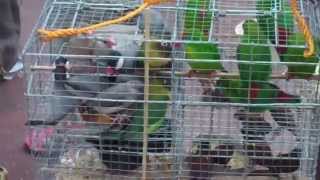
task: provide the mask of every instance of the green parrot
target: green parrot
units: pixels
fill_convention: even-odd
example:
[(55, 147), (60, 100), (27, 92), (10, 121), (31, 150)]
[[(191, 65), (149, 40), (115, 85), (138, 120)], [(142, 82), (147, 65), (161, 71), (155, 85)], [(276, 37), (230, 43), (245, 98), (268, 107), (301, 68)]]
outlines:
[[(266, 14), (258, 16), (257, 15), (257, 19), (259, 24), (261, 28), (261, 31), (265, 33), (271, 39), (269, 40), (274, 40), (275, 38), (275, 27), (274, 20), (275, 22), (274, 15), (272, 14)], [(257, 0), (256, 5), (256, 10), (257, 10), (264, 13), (271, 13), (272, 10), (275, 6), (274, 0)]]
[[(185, 44), (185, 48), (186, 58), (188, 63), (193, 71), (196, 71), (201, 73), (205, 73), (205, 74), (213, 72), (217, 70), (221, 70), (224, 68), (223, 67), (220, 61), (219, 63), (220, 57), (219, 50), (217, 45), (216, 44), (208, 43), (187, 43)], [(192, 37), (188, 32), (190, 31), (187, 31), (186, 35), (188, 40), (200, 41), (205, 40), (205, 35), (200, 31), (195, 29), (194, 28), (193, 33)]]
[[(172, 49), (171, 45), (169, 43), (167, 44), (163, 44), (160, 42), (148, 42), (150, 47), (150, 51), (149, 53), (150, 57), (149, 62), (150, 69), (153, 70), (160, 69), (166, 67), (170, 62), (171, 55)], [(143, 43), (140, 50), (138, 54), (138, 57), (145, 57), (145, 43)], [(138, 65), (139, 67), (143, 67), (144, 61), (138, 61)]]
[[(297, 96), (292, 95), (285, 92), (275, 85), (269, 82), (262, 82), (258, 83), (253, 83), (250, 85), (249, 92), (244, 90), (243, 91), (242, 93), (246, 93), (249, 94), (248, 102), (252, 104), (265, 104), (286, 103), (300, 103), (301, 99)], [(250, 107), (249, 110), (251, 112), (264, 112), (264, 111), (272, 109), (272, 107), (270, 106), (261, 106), (259, 107)]]
[[(215, 76), (213, 75), (219, 71), (223, 71), (223, 67), (220, 61), (220, 56), (218, 46), (217, 44), (213, 44), (208, 42), (206, 43), (197, 43), (189, 42), (184, 44), (185, 52), (186, 59), (191, 69), (187, 75), (191, 77), (195, 72), (202, 74), (207, 74), (209, 79), (200, 79), (200, 82), (203, 88), (203, 94), (206, 95), (210, 94), (212, 85), (213, 85), (211, 79), (211, 78)], [(188, 30), (187, 30), (185, 34), (189, 40), (198, 41), (205, 41), (205, 35), (200, 31), (196, 29), (193, 29), (192, 33), (193, 33), (191, 37)]]
[[(277, 86), (269, 82), (252, 82), (248, 87), (248, 83), (242, 82), (239, 77), (234, 79), (226, 78), (222, 78), (217, 82), (216, 86), (216, 90), (219, 91), (218, 95), (225, 97), (229, 102), (236, 103), (262, 104), (266, 104), (266, 105), (270, 104), (283, 103), (300, 103), (301, 99), (298, 97), (287, 93), (282, 90)], [(252, 107), (248, 108), (250, 112), (264, 112), (273, 108), (270, 106), (260, 106), (258, 107)]]
[[(277, 25), (278, 37), (278, 42), (280, 46), (276, 47), (278, 53), (281, 54), (285, 53), (287, 49), (285, 46), (287, 45), (287, 41), (288, 37), (294, 30), (294, 19), (290, 5), (288, 0), (285, 0), (281, 1), (281, 11), (276, 15), (278, 15), (277, 19), (278, 27)], [(264, 33), (268, 35), (269, 40), (274, 44), (276, 43), (276, 37), (275, 39), (276, 31), (275, 33), (276, 28), (275, 23), (276, 19), (275, 18), (275, 13), (271, 14), (265, 15), (262, 15), (257, 17), (260, 27)], [(258, 0), (256, 5), (257, 9), (257, 10), (265, 12), (271, 12), (271, 11), (275, 6), (274, 0)]]
[(186, 8), (188, 9), (185, 13), (184, 25), (184, 29), (196, 29), (208, 36), (209, 31), (211, 26), (212, 12), (209, 10), (210, 6), (210, 0), (187, 0), (186, 4)]
[[(157, 80), (155, 79), (150, 81), (149, 90), (150, 95), (149, 96), (149, 100), (152, 101), (159, 101), (154, 103), (149, 103), (149, 121), (148, 134), (152, 134), (157, 132), (159, 129), (165, 125), (165, 122), (166, 114), (168, 106), (167, 101), (171, 100), (170, 99), (170, 93), (169, 89), (165, 86), (161, 80)], [(125, 130), (126, 133), (124, 134), (122, 138), (127, 139), (137, 139), (142, 140), (143, 134), (143, 121), (144, 123), (143, 114), (144, 114), (143, 109), (143, 104), (141, 103), (133, 115), (133, 118), (128, 126)]]
[[(304, 57), (304, 52), (305, 48), (292, 47), (288, 47), (288, 49), (286, 53), (282, 55), (281, 54), (281, 59), (283, 62), (298, 63), (305, 63), (303, 64), (289, 64), (287, 65), (288, 69), (287, 76), (288, 74), (288, 78), (295, 77), (301, 78), (303, 79), (307, 79), (313, 75), (316, 69), (317, 63), (319, 62), (319, 58), (315, 55), (308, 58)], [(305, 45), (305, 40), (303, 34), (299, 33), (295, 33), (295, 34), (290, 35), (288, 39), (288, 45)], [(319, 50), (319, 47), (316, 48)]]
[[(238, 64), (240, 76), (241, 81), (247, 83), (251, 82), (268, 81), (270, 78), (272, 71), (272, 64), (267, 62), (271, 62), (272, 58), (270, 47), (258, 45), (261, 44), (268, 44), (268, 39), (266, 35), (261, 31), (257, 22), (253, 20), (248, 20), (243, 23), (244, 34), (241, 38), (241, 42), (237, 49), (237, 59), (240, 61), (249, 61), (247, 62), (239, 62)], [(252, 64), (249, 63), (252, 62)]]

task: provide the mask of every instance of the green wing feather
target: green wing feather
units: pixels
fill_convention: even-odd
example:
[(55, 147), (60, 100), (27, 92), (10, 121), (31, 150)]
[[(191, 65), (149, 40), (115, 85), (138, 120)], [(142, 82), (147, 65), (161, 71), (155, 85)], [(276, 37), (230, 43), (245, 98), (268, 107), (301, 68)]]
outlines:
[(269, 80), (272, 72), (272, 67), (271, 63), (267, 63), (272, 60), (270, 47), (259, 45), (260, 44), (268, 44), (268, 39), (266, 35), (261, 31), (258, 25), (255, 21), (249, 20), (244, 23), (244, 34), (241, 38), (241, 42), (237, 50), (237, 59), (241, 61), (249, 61), (247, 62), (239, 62), (238, 65), (240, 74), (240, 78), (242, 82), (246, 82), (265, 81)]
[[(224, 69), (220, 61), (220, 55), (218, 47), (216, 44), (208, 43), (186, 43), (185, 46), (185, 53), (187, 61), (191, 68), (194, 70), (204, 73), (212, 72), (212, 71)], [(198, 41), (204, 40), (205, 36), (204, 34), (197, 30), (193, 30), (193, 36), (189, 36), (187, 33), (187, 37), (191, 40)]]
[(196, 29), (206, 34), (208, 34), (209, 31), (211, 26), (212, 13), (209, 9), (210, 5), (210, 0), (188, 0), (186, 3), (187, 11), (186, 9), (185, 15), (184, 28), (187, 29)]
[[(168, 106), (167, 101), (169, 101), (170, 97), (170, 92), (168, 88), (164, 86), (161, 80), (152, 80), (150, 83), (150, 91), (149, 100), (152, 101), (159, 101), (155, 103), (149, 103), (149, 124), (148, 133), (151, 134), (156, 133), (161, 127), (165, 126), (165, 122), (166, 114)], [(137, 108), (137, 109), (133, 115), (133, 118), (129, 125), (126, 129), (125, 128), (126, 132), (123, 137), (125, 139), (131, 139), (142, 140), (143, 134), (143, 121), (144, 123), (143, 115), (144, 113), (143, 108), (143, 104), (140, 104)]]

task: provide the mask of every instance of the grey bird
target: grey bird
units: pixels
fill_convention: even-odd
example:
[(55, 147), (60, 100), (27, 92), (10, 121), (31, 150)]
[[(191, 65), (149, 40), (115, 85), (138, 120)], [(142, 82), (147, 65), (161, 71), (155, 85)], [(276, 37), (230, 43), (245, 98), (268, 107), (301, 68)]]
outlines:
[(82, 97), (95, 97), (98, 93), (103, 91), (105, 89), (110, 86), (110, 84), (109, 77), (105, 75), (101, 74), (79, 74), (77, 75), (73, 75), (65, 82), (64, 86), (69, 92), (71, 94), (75, 96)]
[[(121, 112), (121, 111), (125, 110), (135, 103), (134, 101), (143, 99), (143, 90), (144, 86), (143, 82), (135, 80), (132, 81), (130, 81), (123, 83), (118, 84), (111, 87), (107, 89), (102, 93), (100, 93), (97, 97), (97, 99), (105, 99), (106, 101), (87, 101), (87, 105), (92, 108), (99, 113), (109, 115), (115, 113)], [(107, 100), (109, 99), (113, 101), (107, 101)]]
[[(108, 44), (109, 49), (95, 49), (93, 54), (99, 57), (100, 56), (118, 56), (120, 57), (116, 67), (122, 73), (131, 73), (133, 72), (135, 67), (136, 67), (136, 59), (134, 58), (128, 58), (131, 57), (135, 57), (137, 53), (141, 46), (140, 43), (136, 42), (132, 40), (133, 36), (124, 35), (110, 34), (105, 43)], [(99, 58), (97, 62), (98, 65), (102, 65), (110, 59), (106, 58)]]
[(67, 78), (66, 75), (67, 70), (65, 66), (67, 62), (67, 59), (60, 57), (55, 62), (56, 68), (54, 71), (54, 88), (52, 96), (50, 98), (50, 108), (52, 112), (48, 118), (49, 119), (43, 120), (37, 120), (29, 121), (25, 124), (28, 125), (32, 126), (41, 125), (56, 125), (68, 115), (68, 114), (73, 113), (76, 108), (81, 104), (81, 100), (79, 99), (74, 98), (65, 87), (65, 83)]
[(112, 56), (110, 57), (99, 57), (94, 60), (96, 64), (97, 73), (81, 74), (74, 74), (66, 81), (65, 85), (68, 90), (74, 95), (84, 97), (94, 97), (105, 89), (115, 84), (117, 80), (117, 76), (121, 73), (119, 72), (123, 65), (123, 60), (120, 53), (114, 50), (110, 49), (105, 49), (101, 50), (105, 56)]

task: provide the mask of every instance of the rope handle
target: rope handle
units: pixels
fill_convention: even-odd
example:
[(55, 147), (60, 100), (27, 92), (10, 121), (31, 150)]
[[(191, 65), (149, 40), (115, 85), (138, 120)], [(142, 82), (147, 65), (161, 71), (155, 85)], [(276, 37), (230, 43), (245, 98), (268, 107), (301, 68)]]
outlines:
[(305, 48), (304, 55), (304, 57), (308, 58), (309, 57), (313, 56), (315, 53), (315, 46), (313, 37), (308, 25), (305, 19), (301, 14), (298, 8), (298, 5), (297, 0), (291, 0), (291, 6), (293, 14), (297, 22), (299, 30), (302, 32), (306, 41), (308, 46), (306, 50)]
[(151, 6), (163, 3), (170, 1), (171, 0), (144, 0), (144, 3), (141, 5), (136, 9), (121, 17), (96, 24), (81, 28), (75, 28), (61, 29), (51, 30), (39, 29), (38, 32), (39, 36), (42, 41), (51, 41), (58, 38), (62, 38), (84, 34), (90, 34), (91, 32), (100, 28), (114, 24), (119, 24), (131, 19), (140, 14), (146, 9)]

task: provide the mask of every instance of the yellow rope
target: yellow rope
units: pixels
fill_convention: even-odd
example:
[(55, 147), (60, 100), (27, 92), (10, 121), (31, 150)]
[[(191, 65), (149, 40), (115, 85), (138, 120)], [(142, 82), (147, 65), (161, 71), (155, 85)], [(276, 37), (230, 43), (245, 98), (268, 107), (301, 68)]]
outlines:
[(299, 29), (303, 34), (308, 46), (308, 47), (304, 52), (304, 57), (310, 57), (314, 55), (315, 53), (315, 49), (314, 40), (311, 32), (304, 17), (303, 17), (298, 9), (298, 5), (297, 0), (291, 0), (291, 6), (293, 14), (297, 22)]
[(147, 8), (151, 6), (170, 1), (171, 0), (144, 0), (144, 3), (138, 8), (121, 17), (96, 24), (87, 27), (79, 28), (75, 28), (61, 29), (51, 30), (39, 29), (38, 32), (41, 40), (46, 41), (50, 41), (59, 38), (61, 38), (83, 34), (87, 34), (95, 30), (109, 25), (122, 23), (126, 21), (131, 19), (140, 14)]

